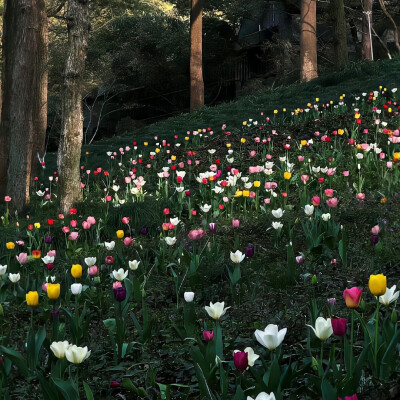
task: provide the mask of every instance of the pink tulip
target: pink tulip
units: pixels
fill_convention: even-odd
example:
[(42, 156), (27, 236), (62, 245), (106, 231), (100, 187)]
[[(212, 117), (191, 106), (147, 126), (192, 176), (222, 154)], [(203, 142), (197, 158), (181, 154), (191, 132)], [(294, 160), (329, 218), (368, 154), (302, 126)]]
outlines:
[(298, 157), (298, 161), (301, 162), (303, 162), (305, 158), (304, 156), (299, 155)]
[(118, 289), (116, 288), (122, 287), (122, 283), (120, 281), (117, 281), (113, 282), (113, 289)]
[(232, 227), (235, 228), (239, 228), (240, 224), (240, 221), (238, 219), (234, 219), (233, 221), (232, 219)]
[(94, 266), (89, 267), (88, 272), (89, 276), (93, 276), (92, 277), (97, 275), (98, 273), (98, 268), (95, 264)]
[(256, 150), (255, 152), (254, 150), (250, 152), (250, 157), (255, 157), (256, 155)]
[(56, 255), (56, 250), (51, 250), (47, 252), (47, 255), (50, 257), (55, 257)]
[(390, 162), (387, 162), (386, 166), (387, 164), (387, 168), (392, 168), (393, 166), (393, 162), (389, 161)]
[(130, 218), (128, 217), (123, 217), (122, 219), (122, 223), (127, 224), (129, 224), (130, 220)]
[(71, 220), (70, 222), (70, 226), (74, 228), (77, 226), (77, 221), (75, 220)]
[(64, 233), (68, 233), (70, 231), (69, 227), (66, 226), (62, 227), (63, 234)]
[(349, 289), (346, 288), (343, 293), (344, 298), (346, 303), (347, 308), (356, 308), (358, 307), (360, 302), (363, 289), (359, 289), (358, 287), (353, 287)]
[(343, 175), (346, 177), (349, 176), (349, 171), (343, 171)]
[(332, 189), (325, 189), (325, 190), (324, 192), (327, 197), (332, 197), (334, 192), (334, 190)]
[(78, 239), (79, 235), (79, 233), (77, 232), (71, 232), (69, 236), (68, 237), (69, 240), (74, 241)]
[(130, 184), (132, 179), (130, 178), (132, 177), (125, 177), (124, 180), (126, 184)]
[(86, 230), (90, 229), (91, 225), (91, 224), (86, 221), (83, 221), (82, 223), (82, 227), (85, 231)]
[(302, 175), (301, 176), (301, 180), (305, 185), (310, 178), (309, 175), (304, 175), (306, 174)]
[(313, 196), (312, 199), (312, 204), (317, 207), (320, 205), (321, 200), (319, 196)]
[(328, 207), (332, 208), (336, 208), (338, 204), (338, 199), (336, 198), (331, 198), (326, 200), (326, 205), (327, 203)]
[(332, 176), (334, 175), (336, 170), (334, 169), (336, 168), (330, 168), (327, 170), (327, 174), (328, 176)]
[(96, 219), (94, 217), (90, 216), (87, 218), (87, 222), (92, 225), (95, 225), (96, 223)]
[(5, 202), (10, 202), (12, 200), (10, 196), (5, 196), (4, 199)]
[(188, 235), (189, 239), (194, 240), (198, 240), (202, 238), (205, 234), (206, 232), (202, 229), (195, 229), (197, 230), (193, 230), (189, 231)]
[(213, 339), (214, 333), (213, 331), (203, 331), (203, 338), (206, 342), (210, 342)]
[(270, 204), (270, 200), (271, 202), (270, 198), (266, 198), (265, 200), (264, 198), (264, 203), (266, 204)]
[(360, 200), (364, 200), (365, 198), (365, 194), (363, 193), (357, 193), (356, 196), (357, 199)]
[(17, 256), (16, 257), (17, 261), (22, 265), (28, 263), (28, 257), (27, 253), (21, 253)]
[(371, 232), (371, 234), (376, 235), (378, 235), (380, 231), (380, 229), (379, 225), (374, 225), (376, 226), (372, 227)]
[(133, 243), (133, 239), (130, 237), (125, 237), (123, 242), (125, 246), (129, 246)]
[(47, 285), (48, 285), (45, 281), (42, 285), (42, 290), (45, 292), (47, 292)]

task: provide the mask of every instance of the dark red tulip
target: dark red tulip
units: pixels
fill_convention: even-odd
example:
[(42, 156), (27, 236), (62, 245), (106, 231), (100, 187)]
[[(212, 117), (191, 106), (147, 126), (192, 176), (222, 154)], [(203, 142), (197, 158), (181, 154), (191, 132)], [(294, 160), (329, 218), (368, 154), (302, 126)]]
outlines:
[(238, 351), (233, 354), (234, 364), (237, 369), (241, 371), (245, 371), (248, 366), (248, 353)]
[(346, 333), (346, 318), (332, 318), (331, 321), (333, 332), (336, 336), (344, 336)]

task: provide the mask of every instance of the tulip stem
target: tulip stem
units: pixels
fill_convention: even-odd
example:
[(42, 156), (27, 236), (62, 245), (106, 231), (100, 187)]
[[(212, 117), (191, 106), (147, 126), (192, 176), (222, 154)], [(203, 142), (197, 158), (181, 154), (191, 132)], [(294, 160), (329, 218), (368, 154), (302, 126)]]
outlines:
[(375, 331), (375, 337), (374, 356), (374, 361), (376, 372), (377, 376), (378, 374), (378, 367), (377, 363), (378, 343), (378, 336), (379, 316), (379, 308), (380, 310), (379, 296), (377, 296), (377, 307), (376, 312)]
[(349, 375), (352, 376), (353, 374), (353, 361), (354, 355), (353, 348), (354, 322), (354, 309), (352, 309), (351, 312), (351, 322), (350, 341), (350, 368)]
[(321, 345), (320, 356), (321, 364), (321, 368), (323, 368), (323, 350), (324, 342), (325, 341), (321, 340)]

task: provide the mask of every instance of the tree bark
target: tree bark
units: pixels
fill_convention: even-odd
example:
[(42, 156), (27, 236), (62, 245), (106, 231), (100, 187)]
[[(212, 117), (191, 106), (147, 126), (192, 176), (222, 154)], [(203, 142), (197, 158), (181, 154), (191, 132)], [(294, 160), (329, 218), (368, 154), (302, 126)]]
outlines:
[(301, 26), (300, 49), (300, 77), (301, 81), (306, 82), (318, 77), (317, 66), (317, 47), (316, 24), (316, 0), (301, 0)]
[(363, 0), (363, 8), (362, 31), (362, 59), (367, 60), (373, 60), (373, 56), (372, 33), (372, 10), (373, 0)]
[(6, 0), (3, 22), (3, 63), (2, 86), (3, 101), (1, 113), (0, 134), (0, 196), (8, 195), (12, 197), (11, 207), (19, 211), (29, 202), (29, 194), (32, 166), (33, 145), (35, 138), (35, 121), (40, 119), (43, 113), (38, 118), (35, 112), (39, 109), (38, 100), (37, 85), (38, 78), (43, 67), (38, 57), (41, 40), (39, 34), (41, 30), (39, 14), (45, 12), (43, 0)]
[(82, 194), (80, 174), (80, 164), (83, 134), (83, 105), (82, 100), (83, 86), (83, 75), (85, 68), (85, 63), (87, 52), (87, 42), (89, 34), (89, 11), (88, 6), (89, 0), (69, 0), (66, 14), (68, 31), (68, 52), (65, 70), (63, 89), (62, 114), (61, 139), (58, 156), (59, 168), (59, 187), (60, 211), (65, 213), (75, 203), (82, 199)]
[(203, 74), (202, 51), (202, 16), (204, 0), (192, 0), (190, 18), (190, 110), (193, 111), (198, 109), (204, 105), (204, 89)]
[(348, 59), (347, 34), (347, 27), (344, 8), (344, 0), (330, 0), (330, 6), (331, 16), (333, 24), (333, 34), (334, 56), (334, 61), (336, 66), (340, 67), (347, 63)]

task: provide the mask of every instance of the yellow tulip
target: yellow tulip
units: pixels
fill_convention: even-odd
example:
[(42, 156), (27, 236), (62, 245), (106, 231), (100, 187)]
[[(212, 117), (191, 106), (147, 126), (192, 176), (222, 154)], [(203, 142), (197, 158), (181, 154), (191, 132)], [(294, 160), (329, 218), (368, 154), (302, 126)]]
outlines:
[(38, 305), (39, 297), (39, 296), (37, 291), (29, 291), (26, 295), (26, 299), (27, 305), (33, 307)]
[(243, 121), (243, 125), (246, 126), (247, 125), (247, 121)]
[(261, 182), (259, 181), (254, 181), (253, 183), (254, 187), (258, 188), (259, 186), (260, 188)]
[(144, 146), (148, 146), (148, 142), (144, 142)]
[(284, 174), (284, 179), (286, 180), (290, 180), (292, 176), (293, 175), (289, 172), (287, 170)]
[(177, 157), (174, 155), (172, 155), (171, 158), (172, 161), (175, 161)]
[(386, 290), (387, 281), (386, 280), (386, 276), (382, 274), (379, 274), (375, 275), (370, 275), (369, 282), (369, 289), (371, 293), (375, 296), (380, 296), (384, 294), (385, 294)]
[(249, 197), (250, 195), (250, 191), (248, 190), (243, 190), (243, 197)]
[(118, 230), (116, 233), (117, 238), (120, 239), (124, 237), (124, 231), (122, 230)]
[(156, 148), (155, 151), (157, 153), (161, 152), (160, 151), (160, 148)]
[(279, 113), (278, 112), (278, 110), (276, 109), (272, 112), (275, 114)]
[(343, 135), (344, 134), (344, 130), (342, 129), (338, 129), (338, 133), (339, 135)]
[(241, 138), (241, 143), (245, 143), (246, 141), (246, 139), (245, 138)]
[(55, 284), (51, 283), (48, 283), (47, 286), (47, 292), (48, 298), (52, 300), (56, 300), (59, 298), (60, 294), (60, 285), (59, 283)]
[(34, 227), (38, 229), (40, 229), (41, 226), (40, 223), (36, 222), (35, 224), (34, 222)]
[(76, 279), (81, 278), (82, 276), (82, 266), (79, 264), (73, 264), (71, 270), (71, 275)]
[(13, 250), (15, 247), (15, 243), (13, 242), (7, 242), (6, 244), (6, 248), (10, 250)]
[(189, 137), (187, 135), (184, 139), (186, 140), (184, 141), (188, 141), (189, 139)]
[(301, 140), (301, 144), (302, 146), (306, 146), (307, 145), (307, 141), (305, 140)]
[(231, 147), (231, 143), (226, 143), (226, 147), (229, 148)]
[(239, 197), (243, 196), (243, 191), (237, 190), (234, 196), (235, 197)]

